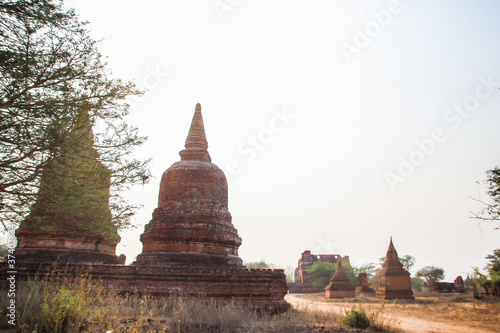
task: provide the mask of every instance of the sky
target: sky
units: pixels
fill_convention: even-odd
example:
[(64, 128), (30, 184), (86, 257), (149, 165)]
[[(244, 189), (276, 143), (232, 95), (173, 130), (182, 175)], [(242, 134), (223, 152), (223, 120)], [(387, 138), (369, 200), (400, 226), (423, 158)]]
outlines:
[(201, 103), (212, 162), (225, 171), (229, 184), (229, 209), (243, 242), (238, 254), (246, 262), (264, 260), (282, 268), (296, 266), (302, 252), (348, 255), (353, 266), (376, 261), (386, 253), (391, 235), (399, 255), (413, 255), (417, 262), (413, 272), (426, 265), (443, 267), (448, 281), (472, 271), (472, 267), (485, 267), (484, 257), (500, 246), (500, 231), (468, 217), (482, 208), (476, 200), (487, 200), (486, 171), (500, 165), (500, 38), (500, 5), (499, 1), (431, 0), (340, 1), (324, 0), (205, 0), (193, 1), (65, 0), (66, 6), (75, 8), (81, 19), (89, 21), (93, 38), (103, 38), (100, 49), (115, 77), (131, 80), (149, 91), (142, 97), (129, 99), (131, 106), (127, 121), (149, 138), (135, 153), (139, 158), (152, 158), (152, 181), (126, 194), (132, 202), (144, 205), (133, 221), (138, 228), (121, 233), (122, 240), (117, 249), (130, 263), (142, 249), (139, 237), (156, 207), (161, 174), (180, 158), (196, 103)]

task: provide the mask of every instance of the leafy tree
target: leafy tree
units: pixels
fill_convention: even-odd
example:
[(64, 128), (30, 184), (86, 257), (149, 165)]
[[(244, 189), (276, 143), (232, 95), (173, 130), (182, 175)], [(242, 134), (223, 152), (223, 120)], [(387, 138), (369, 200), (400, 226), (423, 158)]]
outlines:
[(475, 213), (471, 212), (472, 218), (481, 220), (482, 221), (487, 221), (494, 222), (498, 223), (495, 229), (500, 229), (500, 166), (494, 167), (494, 169), (487, 171), (487, 182), (489, 183), (489, 187), (488, 194), (493, 201), (489, 203), (485, 202), (478, 199), (473, 199), (480, 202), (485, 206), (479, 213)]
[(368, 264), (363, 264), (359, 266), (353, 266), (353, 274), (356, 276), (360, 275), (358, 274), (361, 273), (366, 273), (368, 278), (369, 279), (373, 277), (375, 275), (376, 271), (376, 263), (366, 263)]
[(335, 273), (337, 264), (326, 262), (321, 262), (317, 261), (312, 265), (308, 268), (308, 272), (312, 277), (312, 284), (316, 287), (326, 287)]
[[(494, 292), (499, 293), (500, 293), (500, 249), (497, 249), (492, 252), (494, 253), (486, 256), (486, 257), (489, 261), (485, 268), (488, 270), (490, 279), (491, 281), (492, 287), (494, 287)], [(499, 296), (498, 293), (497, 296)]]
[[(324, 288), (329, 284), (330, 280), (336, 272), (337, 264), (326, 262), (322, 262), (317, 261), (313, 265), (309, 267), (308, 272), (313, 278), (312, 282), (313, 286), (318, 287)], [(346, 263), (342, 263), (342, 266), (347, 276), (349, 277), (351, 284), (356, 285), (356, 280), (354, 275), (354, 271), (350, 264)]]
[[(479, 269), (480, 268), (474, 267), (473, 270), (473, 281), (476, 288), (483, 288), (487, 296), (488, 294), (489, 296), (489, 291), (493, 284), (492, 280), (487, 276), (489, 275), (482, 274)], [(474, 295), (475, 298), (478, 295)]]
[(417, 271), (416, 276), (419, 277), (424, 278), (428, 287), (432, 289), (435, 283), (443, 279), (444, 279), (444, 269), (433, 266), (426, 266)]
[(497, 249), (493, 251), (493, 254), (487, 255), (485, 258), (489, 260), (489, 262), (486, 266), (485, 268), (489, 271), (499, 272), (500, 274), (500, 249)]
[[(89, 36), (86, 22), (80, 22), (73, 9), (65, 9), (61, 0), (0, 0), (0, 186), (0, 219), (5, 229), (5, 221), (19, 222), (25, 217), (36, 198), (40, 183), (40, 177), (45, 167), (59, 154), (82, 110), (87, 110), (91, 123), (95, 129), (94, 148), (98, 151), (100, 161), (106, 165), (112, 174), (110, 206), (113, 214), (113, 222), (120, 230), (130, 226), (130, 217), (136, 208), (117, 195), (136, 183), (145, 182), (149, 176), (147, 162), (130, 157), (133, 149), (147, 139), (138, 135), (137, 129), (127, 125), (124, 119), (128, 112), (127, 96), (143, 94), (133, 83), (112, 78), (106, 64), (98, 50), (98, 43)], [(65, 154), (72, 149), (64, 149)]]
[(422, 278), (418, 277), (412, 277), (411, 280), (411, 286), (413, 291), (415, 291), (419, 292), (423, 291), (424, 285), (424, 281)]
[(409, 272), (410, 272), (416, 263), (416, 258), (410, 255), (406, 255), (400, 258), (399, 259), (402, 264), (403, 264), (403, 268)]
[(252, 262), (243, 264), (249, 269), (271, 269), (276, 268), (274, 264), (272, 264), (268, 263), (263, 260), (262, 260), (258, 262)]

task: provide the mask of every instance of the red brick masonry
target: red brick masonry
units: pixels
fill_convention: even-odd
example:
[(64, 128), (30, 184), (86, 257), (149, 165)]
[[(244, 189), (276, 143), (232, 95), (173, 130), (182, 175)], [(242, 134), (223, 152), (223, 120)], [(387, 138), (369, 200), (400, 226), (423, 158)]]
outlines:
[[(155, 296), (166, 296), (174, 294), (193, 296), (204, 296), (223, 301), (229, 301), (246, 308), (275, 312), (283, 312), (289, 309), (289, 304), (283, 299), (287, 292), (284, 270), (278, 269), (218, 269), (196, 268), (171, 268), (159, 266), (109, 265), (68, 265), (62, 270), (72, 276), (82, 273), (89, 272), (89, 276), (110, 289), (122, 293), (134, 293), (149, 294)], [(28, 277), (40, 276), (54, 269), (53, 265), (47, 264), (41, 265), (29, 263), (16, 268), (16, 282), (26, 281)], [(6, 263), (0, 263), (0, 284), (4, 289), (7, 285), (8, 269)]]

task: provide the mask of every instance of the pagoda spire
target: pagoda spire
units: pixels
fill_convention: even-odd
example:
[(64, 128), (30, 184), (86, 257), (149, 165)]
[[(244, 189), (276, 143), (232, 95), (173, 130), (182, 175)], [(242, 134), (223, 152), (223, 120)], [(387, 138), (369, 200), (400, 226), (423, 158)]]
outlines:
[(391, 236), (390, 241), (390, 242), (386, 255), (386, 261), (387, 265), (398, 265), (396, 266), (402, 265), (399, 260), (398, 254), (395, 248)]
[(210, 156), (208, 152), (208, 143), (206, 138), (203, 119), (201, 111), (201, 105), (198, 103), (195, 108), (195, 112), (191, 124), (187, 138), (185, 142), (185, 149), (180, 152), (181, 160), (195, 160), (211, 162)]
[(193, 117), (189, 131), (188, 136), (185, 143), (185, 148), (189, 150), (208, 150), (208, 143), (206, 137), (200, 103), (198, 103), (195, 108), (195, 112)]

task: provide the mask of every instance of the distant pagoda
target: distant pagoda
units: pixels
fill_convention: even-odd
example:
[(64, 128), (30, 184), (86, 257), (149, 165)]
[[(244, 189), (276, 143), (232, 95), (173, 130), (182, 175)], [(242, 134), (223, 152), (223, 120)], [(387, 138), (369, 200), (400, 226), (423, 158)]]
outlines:
[(355, 295), (355, 288), (350, 282), (350, 280), (343, 268), (341, 260), (337, 265), (336, 271), (330, 281), (330, 283), (325, 289), (325, 295), (327, 299), (335, 298), (339, 298), (354, 297)]
[(16, 232), (18, 243), (16, 255), (19, 262), (53, 262), (57, 260), (62, 263), (68, 262), (77, 263), (120, 263), (115, 253), (116, 245), (121, 240), (112, 221), (109, 203), (110, 171), (99, 160), (99, 154), (93, 147), (93, 133), (87, 109), (81, 110), (68, 135), (57, 151), (53, 160), (44, 167), (41, 177), (39, 190), (36, 201), (28, 215)]
[(386, 254), (386, 258), (381, 270), (378, 274), (378, 279), (376, 293), (376, 297), (380, 299), (414, 299), (411, 284), (410, 273), (403, 268), (403, 266), (399, 260), (397, 252), (393, 244), (391, 236), (389, 247)]

